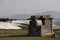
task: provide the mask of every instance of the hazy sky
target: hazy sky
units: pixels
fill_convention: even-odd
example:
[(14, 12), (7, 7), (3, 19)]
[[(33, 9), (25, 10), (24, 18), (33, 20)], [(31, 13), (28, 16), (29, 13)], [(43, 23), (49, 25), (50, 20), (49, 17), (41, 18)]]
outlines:
[(12, 16), (12, 15), (24, 13), (29, 14), (27, 13), (31, 14), (30, 13), (32, 14), (33, 13), (40, 13), (44, 11), (52, 11), (50, 10), (55, 11), (59, 11), (60, 13), (60, 0), (0, 0), (0, 17), (3, 16)]

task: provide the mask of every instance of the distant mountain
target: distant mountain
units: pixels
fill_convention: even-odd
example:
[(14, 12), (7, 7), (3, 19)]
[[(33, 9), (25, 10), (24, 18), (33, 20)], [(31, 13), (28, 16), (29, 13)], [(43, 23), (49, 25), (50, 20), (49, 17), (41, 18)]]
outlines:
[[(33, 15), (50, 15), (54, 18), (56, 19), (60, 19), (60, 12), (54, 11), (44, 11), (46, 12), (38, 13), (34, 13)], [(12, 16), (9, 18), (20, 19), (26, 19), (30, 17), (32, 15), (29, 14), (19, 14)]]
[(50, 15), (54, 18), (60, 18), (60, 12), (54, 11), (44, 11), (46, 12), (39, 13), (35, 13), (35, 15)]
[(25, 19), (30, 18), (31, 15), (27, 14), (19, 14), (12, 16), (9, 18), (18, 19)]

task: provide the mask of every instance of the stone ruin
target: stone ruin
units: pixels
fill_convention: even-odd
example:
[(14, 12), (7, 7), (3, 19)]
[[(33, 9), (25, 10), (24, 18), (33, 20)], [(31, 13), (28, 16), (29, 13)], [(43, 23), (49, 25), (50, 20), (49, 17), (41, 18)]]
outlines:
[[(42, 16), (38, 15), (40, 16), (36, 15), (32, 15), (34, 16), (31, 16), (31, 19), (29, 23), (28, 31), (28, 35), (34, 36), (38, 36), (36, 35), (41, 36), (47, 36), (55, 34), (54, 33), (52, 27), (52, 20), (53, 18), (49, 15), (40, 15)], [(37, 22), (37, 20), (40, 20), (42, 23), (42, 25), (38, 25)]]

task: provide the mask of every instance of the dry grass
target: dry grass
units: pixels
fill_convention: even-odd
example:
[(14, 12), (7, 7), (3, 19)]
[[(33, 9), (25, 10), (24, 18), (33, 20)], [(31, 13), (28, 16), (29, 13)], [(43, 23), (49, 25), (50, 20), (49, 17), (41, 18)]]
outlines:
[[(57, 38), (44, 37), (36, 36), (26, 36), (28, 32), (26, 31), (28, 30), (0, 30), (0, 40), (60, 40), (60, 30), (55, 30), (56, 35), (57, 33)], [(2, 35), (3, 35), (3, 36), (2, 37)], [(5, 36), (4, 37), (4, 35), (5, 35)]]

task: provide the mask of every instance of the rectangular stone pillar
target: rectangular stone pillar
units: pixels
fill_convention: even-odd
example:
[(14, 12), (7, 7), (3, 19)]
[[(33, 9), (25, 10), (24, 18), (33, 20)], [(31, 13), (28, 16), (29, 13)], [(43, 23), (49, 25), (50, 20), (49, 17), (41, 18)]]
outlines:
[(43, 26), (42, 24), (42, 30), (41, 28), (42, 36), (47, 35), (52, 35), (53, 34), (52, 23), (52, 17), (50, 16), (43, 16), (43, 17), (45, 21), (43, 22), (45, 22)]

